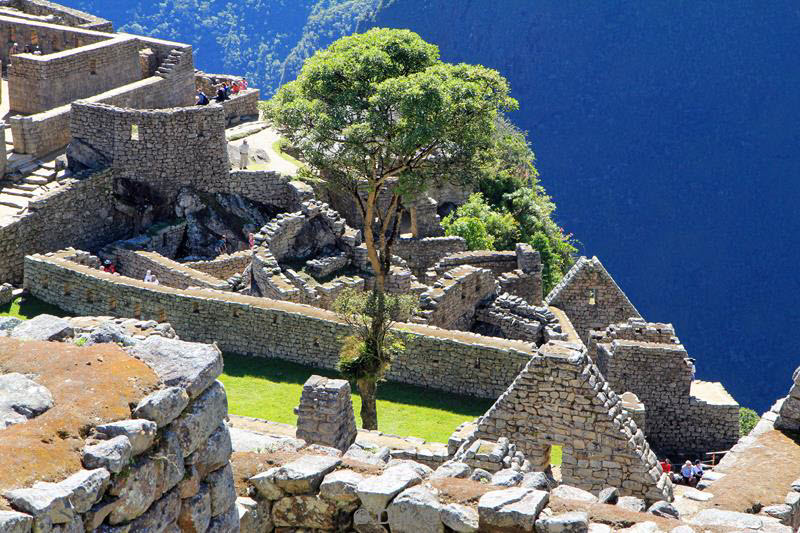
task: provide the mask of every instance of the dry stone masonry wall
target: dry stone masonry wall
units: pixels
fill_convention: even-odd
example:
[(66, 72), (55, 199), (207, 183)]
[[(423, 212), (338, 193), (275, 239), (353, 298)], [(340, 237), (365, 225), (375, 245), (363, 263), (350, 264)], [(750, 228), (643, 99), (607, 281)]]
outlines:
[(357, 432), (351, 397), (350, 385), (346, 380), (338, 379), (331, 379), (312, 374), (304, 384), (299, 406), (294, 410), (298, 417), (297, 422), (297, 438), (303, 439), (307, 444), (318, 444), (334, 448), (344, 452), (352, 445), (356, 438)]
[(477, 307), (494, 297), (497, 291), (495, 279), (490, 270), (476, 268), (468, 265), (464, 265), (450, 270), (437, 280), (431, 288), (420, 296), (420, 309), (414, 318), (414, 322), (427, 324), (448, 329), (469, 330), (473, 324)]

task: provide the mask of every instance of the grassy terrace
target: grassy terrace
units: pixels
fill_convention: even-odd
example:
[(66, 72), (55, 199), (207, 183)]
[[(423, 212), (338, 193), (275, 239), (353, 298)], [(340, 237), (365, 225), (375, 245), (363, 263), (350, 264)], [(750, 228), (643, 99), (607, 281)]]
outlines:
[[(229, 411), (233, 414), (249, 416), (295, 425), (297, 421), (292, 409), (299, 404), (303, 384), (311, 374), (338, 377), (336, 372), (308, 367), (279, 360), (224, 354), (225, 370), (220, 380), (225, 384), (229, 399)], [(462, 422), (471, 420), (482, 415), (494, 401), (478, 399), (407, 385), (387, 382), (379, 384), (377, 405), (380, 430), (387, 433), (420, 437), (430, 441), (446, 442), (453, 430)], [(358, 426), (362, 426), (359, 416), (360, 406), (360, 396), (355, 391), (352, 398)]]
[(32, 296), (26, 296), (14, 299), (11, 303), (0, 306), (0, 316), (13, 316), (22, 319), (29, 319), (41, 314), (48, 314), (58, 316), (65, 316), (67, 313), (57, 307), (42, 301)]

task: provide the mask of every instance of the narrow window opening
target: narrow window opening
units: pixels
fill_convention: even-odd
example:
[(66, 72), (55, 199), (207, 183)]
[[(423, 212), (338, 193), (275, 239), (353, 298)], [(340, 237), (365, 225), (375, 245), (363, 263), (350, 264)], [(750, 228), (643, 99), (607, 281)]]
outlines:
[(167, 247), (168, 243), (167, 236), (168, 238), (167, 233), (163, 233), (162, 236), (162, 247), (165, 248)]
[(86, 294), (86, 299), (87, 303), (94, 303), (93, 295), (92, 291), (87, 289)]
[(64, 296), (71, 296), (71, 288), (69, 284), (68, 283), (64, 285)]
[(596, 289), (589, 289), (588, 296), (588, 304), (593, 306), (596, 305), (596, 295), (597, 297)]
[(199, 306), (197, 302), (193, 302), (192, 307), (192, 313), (195, 314), (199, 314)]
[(159, 310), (159, 315), (158, 322), (162, 323), (167, 322), (167, 315), (165, 309), (163, 309), (163, 308)]
[(132, 124), (131, 127), (131, 137), (130, 137), (132, 141), (139, 141), (140, 139), (139, 130), (139, 126), (136, 124)]
[(117, 300), (113, 298), (111, 298), (109, 303), (109, 307), (111, 311), (115, 311), (117, 307)]
[(141, 319), (142, 313), (142, 308), (140, 303), (136, 303), (134, 306), (134, 312), (133, 314), (135, 319)]
[(90, 73), (92, 75), (96, 75), (97, 73), (97, 64), (96, 60), (93, 59), (89, 61)]

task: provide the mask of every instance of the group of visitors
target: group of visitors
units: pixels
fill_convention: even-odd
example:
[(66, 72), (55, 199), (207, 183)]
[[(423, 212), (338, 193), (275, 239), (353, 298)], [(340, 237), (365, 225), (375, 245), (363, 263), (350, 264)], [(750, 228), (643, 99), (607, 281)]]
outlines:
[(668, 474), (674, 483), (680, 483), (694, 487), (702, 477), (704, 472), (703, 466), (699, 459), (695, 460), (694, 464), (688, 459), (680, 468), (673, 466), (669, 459), (665, 458), (660, 464), (664, 473)]
[[(246, 78), (242, 78), (241, 80), (225, 81), (217, 86), (216, 94), (214, 100), (219, 103), (230, 100), (231, 95), (235, 95), (247, 89), (248, 86)], [(198, 89), (196, 95), (196, 105), (208, 105), (210, 102), (209, 97), (200, 89)]]

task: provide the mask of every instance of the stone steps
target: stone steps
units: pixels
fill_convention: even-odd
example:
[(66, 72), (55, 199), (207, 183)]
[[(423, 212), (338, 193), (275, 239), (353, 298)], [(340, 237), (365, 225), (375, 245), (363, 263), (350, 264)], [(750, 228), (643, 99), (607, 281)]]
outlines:
[(0, 194), (4, 194), (8, 195), (24, 197), (28, 198), (33, 197), (34, 193), (28, 190), (21, 189), (16, 187), (7, 187), (0, 190)]
[(28, 205), (27, 199), (19, 196), (10, 195), (0, 192), (0, 205), (21, 209)]
[(22, 182), (26, 184), (39, 186), (41, 185), (45, 185), (51, 181), (49, 178), (40, 176), (31, 175), (24, 178)]

